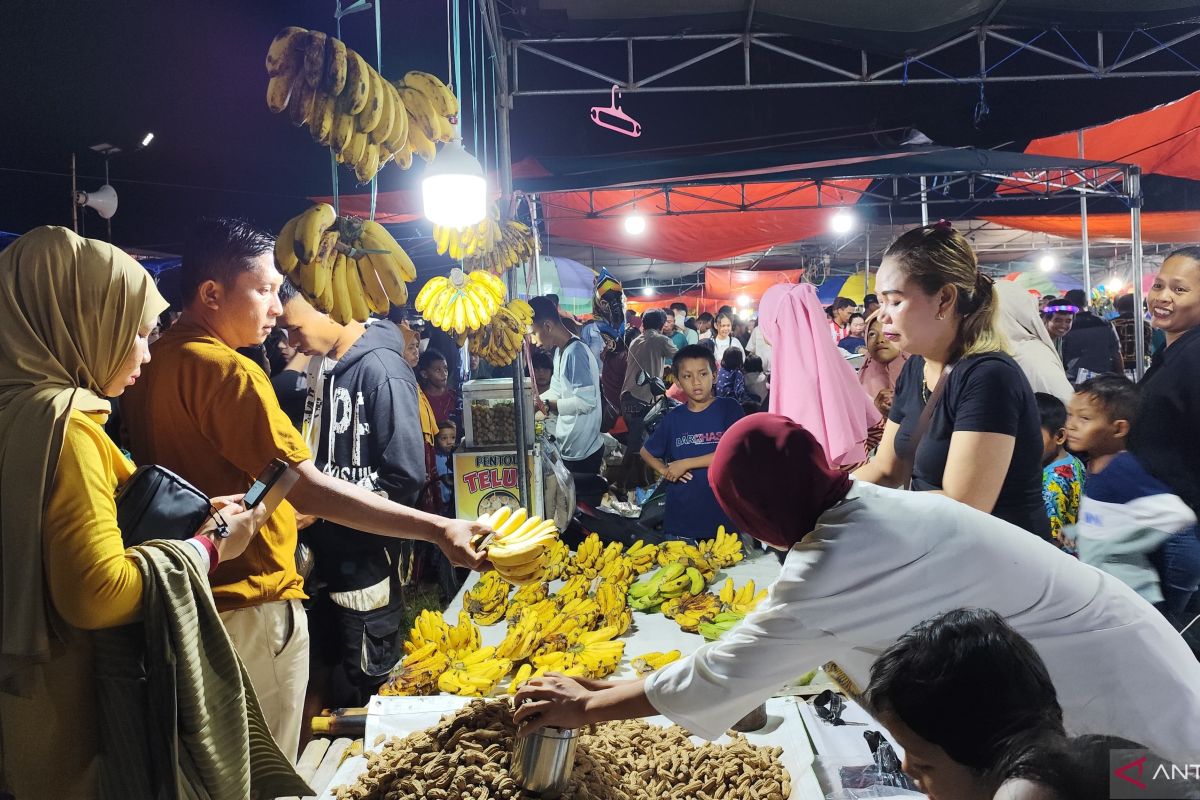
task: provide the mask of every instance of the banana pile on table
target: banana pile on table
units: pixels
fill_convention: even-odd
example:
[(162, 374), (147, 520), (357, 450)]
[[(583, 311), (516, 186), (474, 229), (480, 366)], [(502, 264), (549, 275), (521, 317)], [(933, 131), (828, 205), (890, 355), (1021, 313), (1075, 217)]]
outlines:
[(493, 316), (505, 301), (506, 291), (504, 284), (496, 275), (483, 271), (477, 271), (467, 274), (458, 268), (453, 268), (448, 276), (437, 276), (430, 279), (418, 293), (414, 305), (417, 312), (439, 329), (462, 336), (475, 331), (489, 324)]
[(482, 326), (470, 336), (469, 347), (471, 354), (483, 358), (491, 365), (501, 367), (511, 364), (523, 347), (524, 340), (532, 323), (532, 309), (527, 302), (519, 298), (514, 298), (505, 306), (498, 308), (487, 325)]
[(320, 203), (311, 207), (285, 224), (276, 239), (275, 255), (279, 268), (313, 306), (342, 324), (352, 321), (365, 321), (371, 314), (386, 315), (391, 305), (403, 306), (408, 300), (407, 282), (416, 279), (416, 270), (412, 261), (387, 230), (379, 223), (354, 217), (338, 217), (332, 205)]
[(454, 136), (453, 122), (460, 111), (456, 96), (440, 79), (426, 72), (412, 71), (396, 82), (388, 82), (357, 53), (335, 37), (291, 25), (274, 36), (265, 61), (268, 75), (267, 105), (274, 114), (287, 110), (295, 126), (306, 127), (316, 143), (332, 148), (338, 163), (352, 166), (360, 184), (370, 181), (382, 166), (394, 159), (403, 169), (410, 168), (414, 152), (428, 162), (436, 156), (436, 142), (449, 142)]

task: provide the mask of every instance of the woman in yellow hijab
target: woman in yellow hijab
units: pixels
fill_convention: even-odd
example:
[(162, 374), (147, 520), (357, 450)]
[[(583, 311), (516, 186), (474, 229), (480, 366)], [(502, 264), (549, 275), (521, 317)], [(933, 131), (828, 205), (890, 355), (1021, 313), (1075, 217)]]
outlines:
[[(42, 227), (25, 234), (0, 254), (0, 315), (5, 340), (0, 352), (0, 628), (0, 787), (19, 799), (56, 797), (91, 798), (98, 794), (97, 704), (88, 631), (121, 626), (138, 620), (142, 615), (143, 575), (123, 543), (116, 520), (115, 491), (134, 469), (103, 431), (110, 401), (135, 381), (149, 356), (147, 337), (166, 304), (146, 271), (132, 258), (108, 244), (81, 238), (63, 228)], [(242, 550), (260, 520), (245, 511), (224, 515)], [(202, 528), (208, 546), (198, 542), (195, 559), (202, 564), (205, 552), (235, 557), (239, 551)]]

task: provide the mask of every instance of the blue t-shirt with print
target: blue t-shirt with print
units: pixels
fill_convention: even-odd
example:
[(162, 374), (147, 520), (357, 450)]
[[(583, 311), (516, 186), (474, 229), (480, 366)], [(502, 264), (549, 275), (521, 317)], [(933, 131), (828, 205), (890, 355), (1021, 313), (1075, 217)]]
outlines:
[[(648, 453), (668, 463), (712, 454), (725, 431), (744, 415), (740, 405), (732, 399), (719, 397), (703, 411), (693, 413), (685, 404), (677, 407), (666, 415), (644, 445)], [(731, 523), (717, 502), (708, 482), (708, 468), (692, 470), (691, 481), (668, 483), (664, 533), (670, 536), (697, 540), (713, 538), (720, 524), (731, 530)]]

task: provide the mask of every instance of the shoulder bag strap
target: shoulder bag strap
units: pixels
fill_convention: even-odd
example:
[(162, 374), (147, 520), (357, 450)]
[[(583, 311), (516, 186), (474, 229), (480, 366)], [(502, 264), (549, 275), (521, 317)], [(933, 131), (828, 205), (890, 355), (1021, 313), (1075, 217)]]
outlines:
[(927, 401), (923, 409), (916, 428), (910, 440), (909, 456), (904, 460), (908, 463), (911, 472), (919, 445), (928, 431), (934, 410), (944, 393), (951, 373), (954, 368), (954, 364), (948, 364), (945, 368), (936, 386)]

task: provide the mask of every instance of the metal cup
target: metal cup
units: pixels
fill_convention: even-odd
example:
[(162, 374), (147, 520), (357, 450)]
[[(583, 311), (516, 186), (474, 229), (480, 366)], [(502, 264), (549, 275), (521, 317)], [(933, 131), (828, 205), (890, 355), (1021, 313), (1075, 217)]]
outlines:
[(548, 800), (559, 797), (565, 790), (572, 772), (578, 738), (578, 730), (547, 727), (515, 742), (511, 771), (513, 779), (526, 790)]

